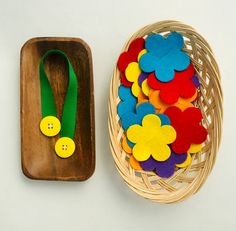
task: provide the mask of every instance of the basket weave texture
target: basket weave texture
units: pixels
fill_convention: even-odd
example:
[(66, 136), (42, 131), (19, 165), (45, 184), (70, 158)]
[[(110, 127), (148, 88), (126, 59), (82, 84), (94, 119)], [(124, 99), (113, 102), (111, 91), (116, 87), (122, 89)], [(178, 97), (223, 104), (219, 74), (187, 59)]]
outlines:
[(129, 187), (134, 191), (145, 198), (162, 203), (172, 203), (182, 201), (198, 191), (206, 180), (214, 165), (221, 138), (222, 124), (222, 91), (220, 81), (220, 76), (219, 69), (214, 57), (212, 50), (209, 45), (203, 37), (195, 31), (192, 27), (177, 21), (162, 21), (144, 27), (131, 36), (123, 48), (122, 52), (127, 50), (130, 44), (135, 38), (142, 37), (155, 33), (166, 35), (174, 31), (181, 33), (185, 41), (185, 50), (189, 55), (194, 66), (200, 82), (201, 83), (197, 105), (201, 109), (203, 117), (203, 125), (208, 131), (208, 137), (203, 146), (202, 150), (198, 153), (193, 155), (192, 163), (186, 168), (177, 170), (173, 176), (167, 179), (161, 178), (153, 172), (137, 171), (132, 168), (129, 163), (129, 155), (125, 153), (121, 146), (122, 138), (125, 132), (121, 126), (120, 118), (117, 114), (117, 106), (120, 101), (118, 94), (118, 89), (120, 85), (120, 71), (115, 67), (110, 87), (109, 110), (109, 119), (110, 147), (117, 169)]

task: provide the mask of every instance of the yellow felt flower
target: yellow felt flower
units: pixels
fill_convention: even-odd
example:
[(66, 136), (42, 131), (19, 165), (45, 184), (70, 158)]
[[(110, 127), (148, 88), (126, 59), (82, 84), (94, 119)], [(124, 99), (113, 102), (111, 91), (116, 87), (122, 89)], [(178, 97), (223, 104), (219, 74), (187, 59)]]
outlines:
[(137, 161), (145, 161), (151, 156), (158, 161), (164, 161), (169, 158), (171, 154), (171, 150), (167, 144), (173, 143), (176, 138), (176, 134), (175, 130), (172, 126), (168, 125), (161, 126), (161, 120), (157, 115), (153, 114), (149, 114), (144, 117), (142, 121), (142, 126), (137, 124), (130, 126), (127, 132), (127, 138), (136, 145), (133, 148), (133, 155)]

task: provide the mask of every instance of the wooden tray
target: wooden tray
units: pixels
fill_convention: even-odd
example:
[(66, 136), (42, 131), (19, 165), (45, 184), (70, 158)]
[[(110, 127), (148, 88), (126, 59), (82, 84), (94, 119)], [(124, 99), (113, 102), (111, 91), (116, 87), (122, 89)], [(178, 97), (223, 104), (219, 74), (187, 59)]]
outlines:
[[(76, 38), (35, 38), (31, 39), (25, 43), (21, 50), (20, 76), (21, 96), (21, 151), (22, 169), (24, 174), (31, 179), (52, 180), (59, 180), (82, 181), (87, 179), (93, 174), (95, 167), (95, 135), (93, 78), (91, 52), (89, 47), (83, 40)], [(65, 52), (68, 56), (72, 64), (78, 79), (78, 95), (77, 116), (75, 138), (76, 148), (75, 152), (70, 158), (62, 159), (55, 154), (54, 147), (55, 143), (59, 136), (49, 138), (43, 135), (39, 129), (39, 125), (41, 118), (41, 103), (39, 73), (39, 61), (41, 56), (50, 49), (59, 49)], [(68, 83), (68, 69), (66, 61), (61, 56), (49, 56), (45, 62), (45, 68), (54, 93), (58, 116), (61, 117), (63, 105)]]

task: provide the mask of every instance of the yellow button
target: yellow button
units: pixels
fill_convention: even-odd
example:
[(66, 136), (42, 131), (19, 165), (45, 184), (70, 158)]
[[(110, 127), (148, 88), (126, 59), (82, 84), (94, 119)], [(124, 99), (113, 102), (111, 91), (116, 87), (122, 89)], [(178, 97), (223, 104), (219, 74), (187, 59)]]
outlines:
[(75, 145), (74, 141), (71, 138), (67, 137), (63, 137), (59, 139), (58, 139), (55, 145), (55, 150), (57, 155), (62, 158), (67, 158), (69, 157), (74, 153), (75, 149)]
[(53, 116), (47, 116), (43, 118), (40, 123), (40, 129), (43, 134), (50, 137), (57, 135), (60, 131), (61, 129), (61, 125), (59, 119)]

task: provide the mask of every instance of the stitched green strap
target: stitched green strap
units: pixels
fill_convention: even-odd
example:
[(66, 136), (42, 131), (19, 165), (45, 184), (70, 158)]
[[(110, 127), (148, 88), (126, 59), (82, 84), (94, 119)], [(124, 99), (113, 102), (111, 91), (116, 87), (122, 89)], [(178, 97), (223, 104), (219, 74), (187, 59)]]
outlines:
[(61, 128), (60, 137), (68, 137), (72, 139), (74, 138), (74, 134), (76, 125), (76, 119), (77, 101), (78, 89), (77, 78), (74, 71), (70, 61), (65, 53), (59, 50), (50, 50), (41, 57), (39, 70), (40, 74), (41, 99), (41, 103), (42, 117), (51, 116), (57, 116), (55, 101), (52, 89), (46, 73), (44, 69), (44, 61), (46, 57), (52, 54), (62, 55), (67, 61), (69, 68), (69, 80), (67, 92), (65, 99), (61, 120)]

